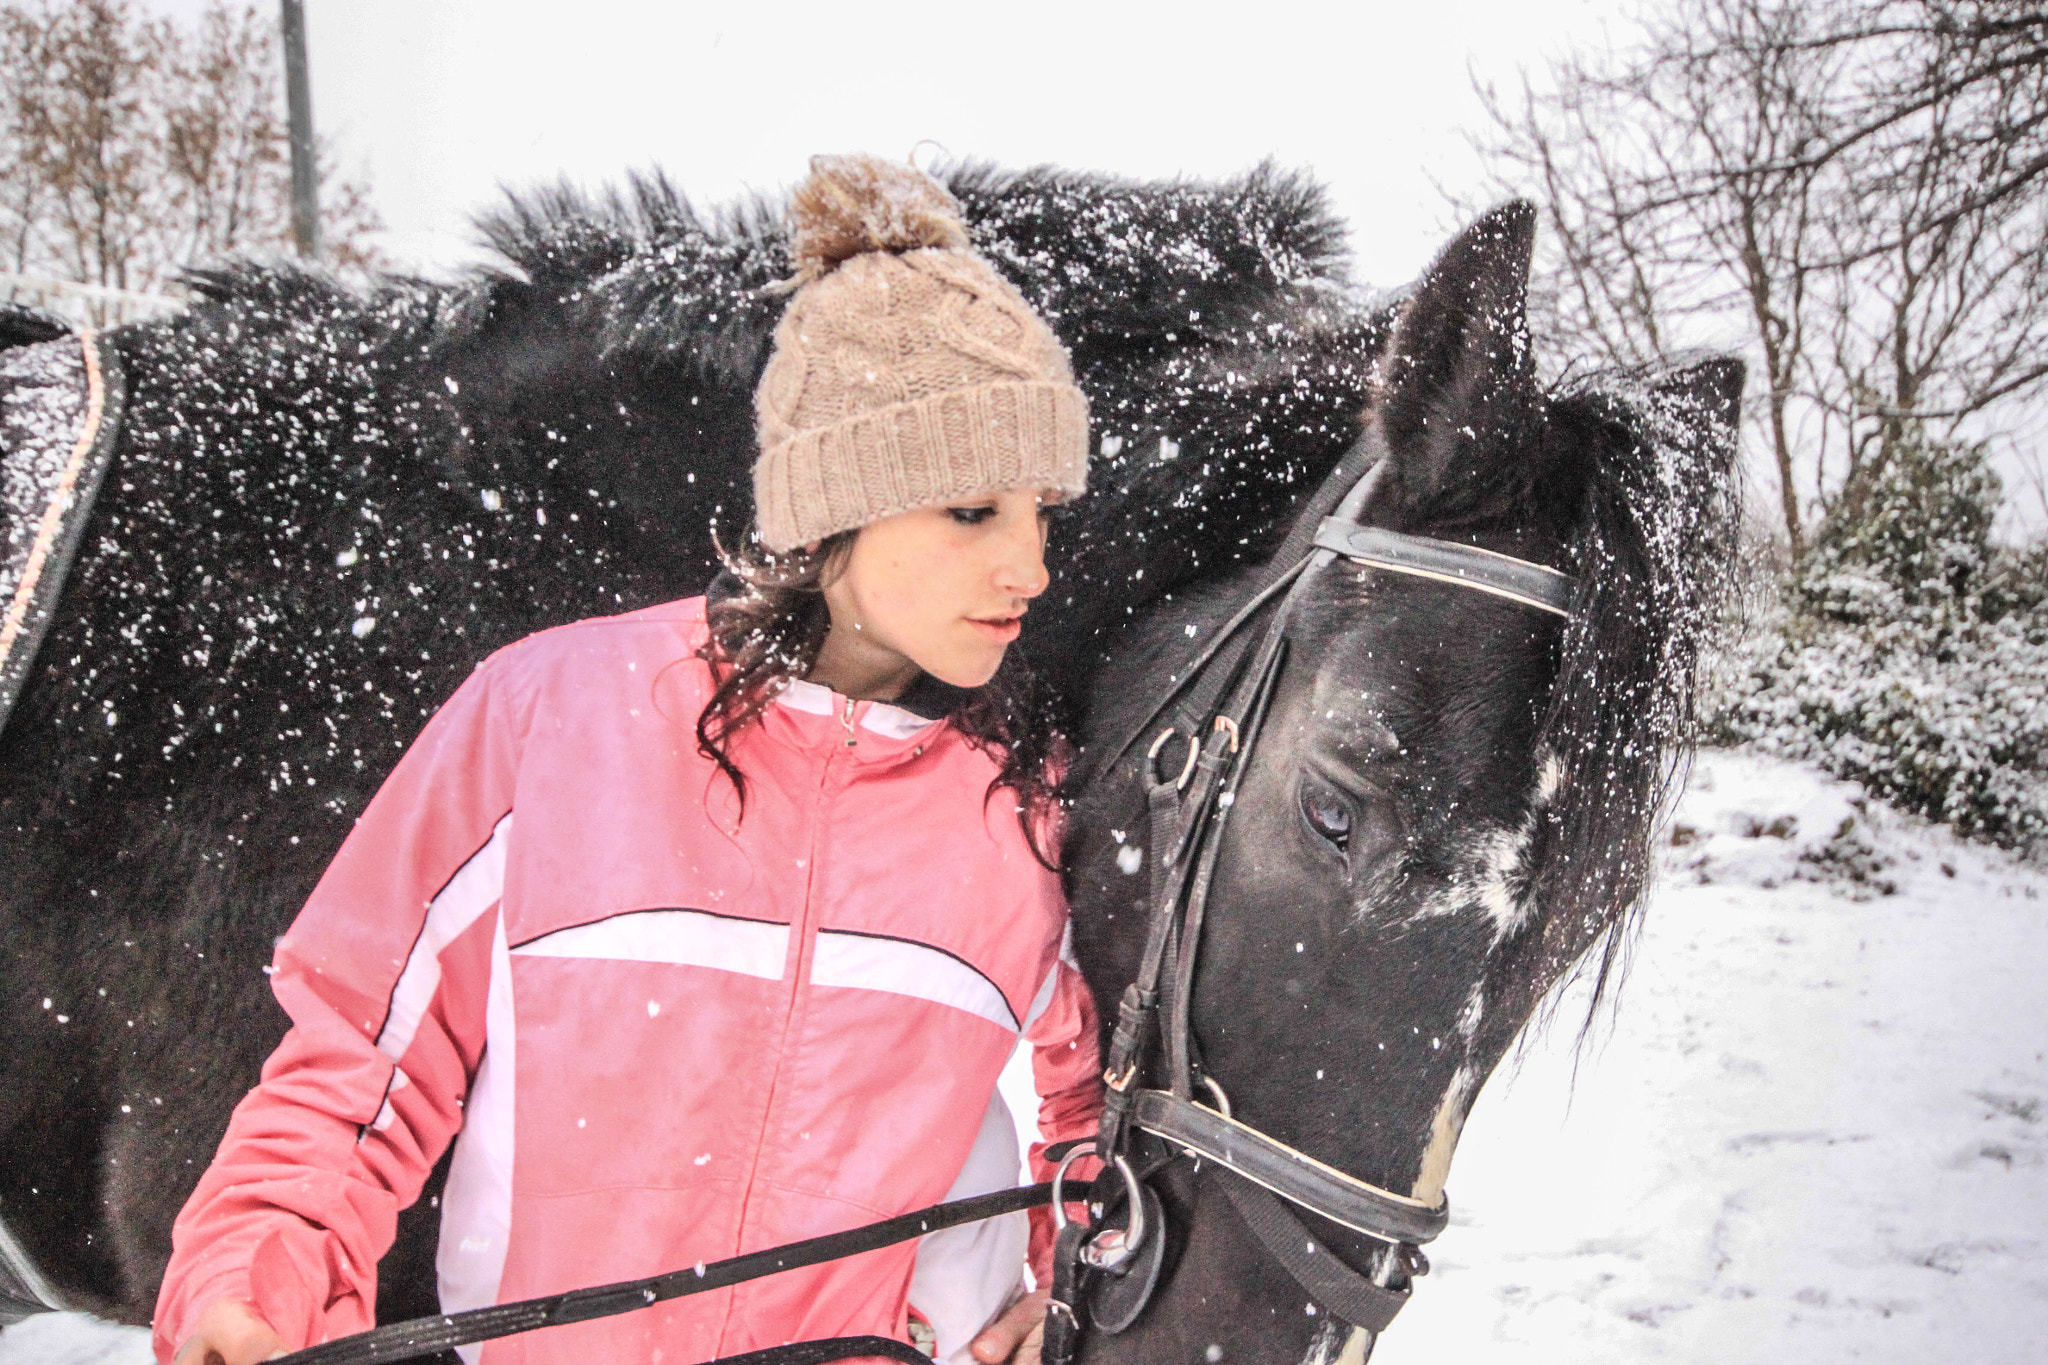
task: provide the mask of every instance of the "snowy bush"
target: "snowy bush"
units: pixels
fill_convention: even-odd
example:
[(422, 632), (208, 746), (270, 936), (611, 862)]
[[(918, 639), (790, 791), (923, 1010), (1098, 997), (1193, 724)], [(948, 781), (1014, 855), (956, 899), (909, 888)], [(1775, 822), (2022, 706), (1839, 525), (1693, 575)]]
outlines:
[(1713, 738), (1813, 762), (1901, 806), (1946, 822), (1962, 833), (2023, 849), (2048, 850), (2048, 553), (2000, 548), (1989, 536), (2000, 488), (1977, 448), (1918, 442), (1903, 446), (1853, 515), (1841, 512), (1716, 668), (1708, 710)]

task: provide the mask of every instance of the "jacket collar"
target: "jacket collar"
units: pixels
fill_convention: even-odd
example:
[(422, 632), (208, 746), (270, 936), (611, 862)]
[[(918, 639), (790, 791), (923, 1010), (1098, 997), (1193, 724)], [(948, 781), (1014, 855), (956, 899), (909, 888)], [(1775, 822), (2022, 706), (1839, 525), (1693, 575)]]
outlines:
[[(895, 703), (853, 702), (853, 725), (891, 743), (884, 748), (909, 748), (915, 743), (928, 743), (933, 736), (926, 733), (965, 703), (969, 691), (942, 682), (922, 672)], [(790, 679), (776, 698), (778, 705), (801, 715), (828, 717), (843, 726), (849, 699), (822, 685), (799, 679)], [(705, 602), (707, 608), (744, 590), (738, 579), (728, 571), (720, 571), (706, 589)]]
[(929, 737), (927, 733), (943, 723), (942, 718), (920, 714), (902, 705), (849, 699), (820, 684), (800, 679), (791, 679), (776, 696), (777, 705), (802, 714), (830, 718), (842, 726), (847, 725), (850, 716), (852, 727), (872, 734), (889, 743), (886, 747), (891, 748)]
[(790, 679), (776, 698), (779, 704), (807, 714), (844, 717), (851, 702), (855, 724), (890, 739), (908, 739), (935, 723), (939, 717), (924, 715), (900, 705), (880, 702), (855, 702), (820, 684), (802, 679)]

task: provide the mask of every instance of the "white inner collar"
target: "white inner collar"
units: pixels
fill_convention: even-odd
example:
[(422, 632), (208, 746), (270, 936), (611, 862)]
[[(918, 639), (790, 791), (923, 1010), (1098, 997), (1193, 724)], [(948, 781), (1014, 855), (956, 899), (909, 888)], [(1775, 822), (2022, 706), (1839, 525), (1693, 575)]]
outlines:
[[(936, 722), (889, 703), (875, 702), (867, 706), (859, 721), (860, 727), (884, 737), (898, 740), (910, 738)], [(776, 698), (778, 703), (803, 713), (831, 716), (840, 715), (844, 699), (827, 687), (804, 679), (790, 679)]]

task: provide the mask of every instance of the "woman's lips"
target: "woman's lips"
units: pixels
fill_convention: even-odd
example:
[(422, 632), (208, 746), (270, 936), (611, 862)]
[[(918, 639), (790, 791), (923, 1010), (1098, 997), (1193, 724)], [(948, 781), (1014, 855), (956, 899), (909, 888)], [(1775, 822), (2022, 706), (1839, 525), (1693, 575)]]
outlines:
[(991, 641), (1007, 644), (1017, 639), (1021, 629), (1021, 617), (1007, 617), (986, 619), (978, 618), (968, 618), (970, 624)]

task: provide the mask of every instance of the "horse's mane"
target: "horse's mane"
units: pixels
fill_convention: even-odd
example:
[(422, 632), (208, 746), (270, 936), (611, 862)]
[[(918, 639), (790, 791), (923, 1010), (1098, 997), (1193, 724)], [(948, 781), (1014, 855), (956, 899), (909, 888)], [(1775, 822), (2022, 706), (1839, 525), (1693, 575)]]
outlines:
[[(1080, 370), (1098, 349), (1116, 355), (1141, 342), (1183, 347), (1243, 320), (1286, 290), (1342, 275), (1342, 227), (1327, 211), (1322, 190), (1304, 177), (1265, 164), (1227, 181), (1146, 183), (1045, 167), (1006, 172), (981, 161), (963, 161), (937, 171), (963, 203), (975, 243), (1075, 348)], [(565, 182), (514, 194), (477, 220), (478, 231), (504, 264), (483, 270), (475, 283), (484, 292), (521, 287), (554, 294), (608, 355), (657, 356), (702, 367), (708, 374), (751, 387), (787, 298), (772, 287), (790, 274), (780, 196), (749, 194), (716, 209), (699, 209), (658, 170), (593, 195)]]
[[(1548, 414), (1551, 439), (1582, 442), (1596, 462), (1563, 566), (1578, 578), (1578, 598), (1562, 639), (1558, 674), (1540, 725), (1538, 750), (1558, 763), (1556, 795), (1543, 811), (1530, 886), (1540, 938), (1518, 957), (1537, 991), (1579, 966), (1593, 974), (1595, 1008), (1624, 963), (1649, 890), (1653, 835), (1683, 783), (1694, 737), (1699, 658), (1717, 624), (1729, 579), (1739, 503), (1734, 430), (1714, 408), (1710, 382), (1672, 383), (1682, 366), (1654, 372), (1608, 372), (1573, 381), (1553, 394)], [(1710, 361), (1690, 373), (1715, 379), (1723, 375)]]

